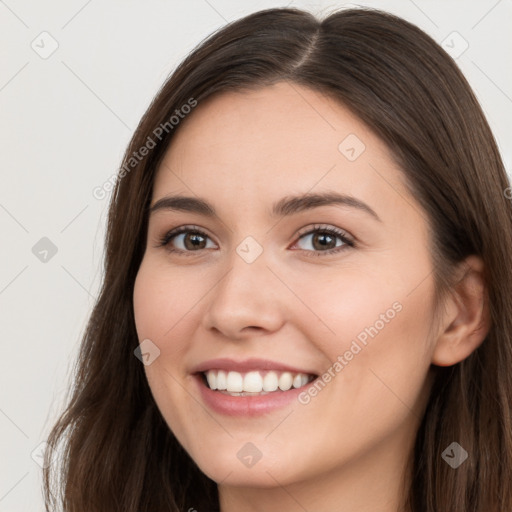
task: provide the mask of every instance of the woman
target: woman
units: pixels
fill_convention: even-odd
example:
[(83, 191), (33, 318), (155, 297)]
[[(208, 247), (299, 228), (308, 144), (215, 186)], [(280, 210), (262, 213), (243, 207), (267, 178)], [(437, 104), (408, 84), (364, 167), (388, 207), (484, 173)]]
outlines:
[(512, 206), (503, 193), (509, 185), (493, 136), (472, 91), (451, 58), (419, 28), (387, 13), (364, 9), (339, 11), (321, 21), (298, 9), (270, 9), (237, 20), (207, 39), (182, 63), (158, 93), (133, 135), (118, 177), (109, 215), (103, 288), (84, 337), (73, 394), (67, 408), (49, 437), (48, 462), (61, 442), (65, 447), (59, 496), (51, 494), (51, 466), (44, 472), (47, 508), (61, 503), (66, 511), (358, 510), (423, 512), (501, 512), (512, 509), (511, 365), (512, 361)]

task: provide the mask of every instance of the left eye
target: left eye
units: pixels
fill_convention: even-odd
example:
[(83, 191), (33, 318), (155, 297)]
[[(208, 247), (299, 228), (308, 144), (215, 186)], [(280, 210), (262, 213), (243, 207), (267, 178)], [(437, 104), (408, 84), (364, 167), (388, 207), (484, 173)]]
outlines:
[[(314, 227), (316, 228), (300, 236), (299, 240), (296, 244), (299, 248), (309, 252), (324, 253), (337, 252), (348, 247), (353, 247), (354, 243), (348, 238), (345, 233), (333, 228), (328, 228)], [(300, 241), (306, 241), (306, 245), (314, 248), (312, 250), (304, 247), (305, 246), (300, 247)]]

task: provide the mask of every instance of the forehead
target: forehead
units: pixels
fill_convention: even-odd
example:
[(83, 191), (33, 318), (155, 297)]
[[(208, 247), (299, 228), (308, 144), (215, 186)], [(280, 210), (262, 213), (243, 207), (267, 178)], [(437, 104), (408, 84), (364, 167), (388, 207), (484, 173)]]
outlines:
[(158, 171), (153, 192), (153, 200), (170, 193), (186, 193), (208, 198), (220, 207), (236, 208), (240, 211), (276, 202), (285, 195), (296, 193), (332, 191), (353, 195), (369, 203), (379, 214), (392, 206), (410, 208), (404, 198), (409, 195), (403, 184), (403, 177), (385, 144), (363, 123), (339, 102), (319, 92), (294, 84), (282, 82), (253, 91), (226, 92), (216, 95), (199, 104), (180, 125)]

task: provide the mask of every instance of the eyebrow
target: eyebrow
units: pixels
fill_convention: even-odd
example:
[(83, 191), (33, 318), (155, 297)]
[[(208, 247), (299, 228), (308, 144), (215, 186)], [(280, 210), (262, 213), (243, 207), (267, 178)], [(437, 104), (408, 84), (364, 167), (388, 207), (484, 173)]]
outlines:
[[(281, 199), (274, 204), (270, 213), (274, 217), (280, 217), (289, 216), (304, 211), (323, 206), (338, 205), (350, 207), (364, 212), (368, 214), (378, 221), (383, 222), (372, 208), (362, 201), (352, 196), (329, 191), (328, 193), (308, 193), (296, 196), (288, 196)], [(209, 217), (213, 217), (217, 216), (215, 209), (210, 203), (203, 199), (188, 196), (176, 195), (166, 196), (156, 201), (150, 208), (150, 214), (162, 210), (180, 211), (185, 212), (195, 213)]]

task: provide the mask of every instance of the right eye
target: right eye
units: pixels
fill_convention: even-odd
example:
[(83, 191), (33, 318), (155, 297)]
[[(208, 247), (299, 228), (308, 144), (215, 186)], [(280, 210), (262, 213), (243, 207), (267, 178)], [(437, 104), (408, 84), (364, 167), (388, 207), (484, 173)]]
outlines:
[(208, 240), (211, 240), (208, 235), (196, 227), (192, 226), (181, 226), (183, 227), (175, 228), (167, 233), (161, 238), (159, 246), (165, 246), (170, 252), (187, 254), (185, 253), (197, 252), (203, 249), (211, 249), (212, 245), (208, 246)]

